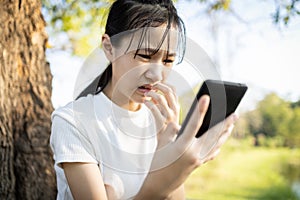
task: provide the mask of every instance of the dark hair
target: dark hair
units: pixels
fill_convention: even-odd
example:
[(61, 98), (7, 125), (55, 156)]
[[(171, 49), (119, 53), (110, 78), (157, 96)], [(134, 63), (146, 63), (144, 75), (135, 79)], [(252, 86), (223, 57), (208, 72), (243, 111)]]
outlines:
[[(179, 16), (178, 17), (177, 11), (173, 4), (172, 0), (117, 0), (111, 5), (107, 20), (105, 29), (105, 33), (111, 37), (115, 35), (119, 34), (123, 32), (135, 29), (151, 27), (157, 27), (163, 24), (166, 24), (166, 30), (161, 42), (153, 54), (154, 54), (160, 50), (163, 41), (165, 40), (166, 34), (170, 29), (171, 25), (175, 25), (178, 30), (179, 36), (179, 44), (178, 49), (180, 52), (178, 57), (180, 63), (183, 59), (185, 48), (185, 27), (183, 22)], [(95, 79), (77, 98), (79, 98), (88, 94), (97, 94), (102, 91), (111, 79), (112, 75), (112, 67), (111, 62), (104, 72)], [(139, 49), (137, 49), (136, 54), (138, 53)]]

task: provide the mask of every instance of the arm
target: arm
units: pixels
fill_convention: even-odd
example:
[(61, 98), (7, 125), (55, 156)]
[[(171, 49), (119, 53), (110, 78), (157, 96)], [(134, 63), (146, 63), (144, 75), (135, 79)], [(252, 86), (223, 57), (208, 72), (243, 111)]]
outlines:
[[(230, 135), (233, 125), (237, 118), (235, 114), (227, 118), (222, 122), (212, 128), (199, 138), (195, 138), (197, 131), (201, 126), (203, 120), (209, 104), (209, 97), (203, 96), (200, 100), (197, 108), (194, 112), (183, 134), (175, 141), (174, 137), (178, 131), (178, 127), (175, 122), (170, 122), (157, 134), (159, 135), (158, 148), (153, 159), (150, 173), (148, 174), (140, 191), (136, 197), (139, 199), (172, 199), (174, 193), (178, 187), (184, 184), (184, 183), (187, 178), (193, 171), (204, 163), (216, 157), (220, 150), (220, 148), (225, 142)], [(161, 112), (154, 104), (148, 103), (148, 107), (156, 118), (160, 119)], [(212, 136), (214, 136), (213, 144), (207, 142)]]
[(87, 163), (63, 163), (62, 166), (64, 170), (67, 180), (73, 196), (75, 200), (88, 199), (94, 199), (105, 200), (109, 199), (110, 194), (107, 194), (104, 183), (103, 184), (102, 176), (98, 167), (97, 164)]
[(168, 200), (185, 200), (185, 192), (184, 185), (182, 185), (179, 187), (170, 194)]
[[(64, 171), (65, 176), (74, 199), (101, 199), (105, 200), (109, 198), (109, 197), (106, 193), (99, 167), (96, 160), (90, 155), (93, 149), (90, 142), (79, 132), (73, 120), (73, 112), (69, 112), (67, 108), (56, 112), (56, 114), (52, 121), (52, 127), (50, 141), (51, 147), (56, 158), (56, 164), (61, 166)], [(69, 116), (70, 117), (63, 118), (60, 116)]]
[[(74, 199), (79, 200), (84, 199), (97, 199), (102, 200), (115, 199), (113, 188), (105, 185), (102, 180), (102, 176), (97, 165), (88, 163), (63, 163), (62, 165), (70, 188)], [(160, 192), (155, 191), (153, 192), (149, 189), (145, 189), (143, 194), (142, 193), (134, 199), (165, 199), (164, 197), (160, 196)], [(184, 189), (183, 185), (176, 189), (169, 195), (167, 199), (174, 200), (181, 200), (185, 199), (184, 194)], [(165, 173), (160, 171), (159, 176), (161, 173)]]

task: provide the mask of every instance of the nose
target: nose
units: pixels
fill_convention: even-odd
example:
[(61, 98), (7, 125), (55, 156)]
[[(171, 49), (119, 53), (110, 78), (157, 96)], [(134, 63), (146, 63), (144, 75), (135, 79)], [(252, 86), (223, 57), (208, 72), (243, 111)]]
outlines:
[(155, 64), (153, 64), (150, 66), (149, 67), (145, 73), (145, 77), (151, 80), (153, 83), (158, 82), (163, 80), (163, 66)]

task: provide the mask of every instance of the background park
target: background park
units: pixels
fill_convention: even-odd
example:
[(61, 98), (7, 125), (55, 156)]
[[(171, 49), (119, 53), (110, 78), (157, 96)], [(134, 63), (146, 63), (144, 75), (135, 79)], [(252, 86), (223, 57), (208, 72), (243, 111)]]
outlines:
[[(216, 67), (222, 79), (246, 83), (249, 89), (238, 110), (240, 117), (230, 139), (222, 149), (220, 155), (214, 160), (203, 165), (190, 176), (185, 186), (188, 199), (231, 199), (235, 200), (250, 199), (292, 199), (300, 199), (300, 81), (298, 74), (300, 45), (300, 0), (176, 0), (175, 4), (186, 25), (187, 35), (205, 51)], [(0, 75), (0, 149), (1, 153), (0, 174), (1, 178), (0, 199), (55, 199), (55, 179), (48, 141), (50, 130), (50, 113), (56, 108), (72, 100), (76, 77), (85, 59), (93, 49), (99, 45), (106, 9), (112, 1), (78, 0), (5, 1), (0, 2)], [(199, 86), (188, 70), (186, 76), (194, 90), (179, 90), (183, 116), (189, 106), (188, 101), (193, 98), (194, 93)]]

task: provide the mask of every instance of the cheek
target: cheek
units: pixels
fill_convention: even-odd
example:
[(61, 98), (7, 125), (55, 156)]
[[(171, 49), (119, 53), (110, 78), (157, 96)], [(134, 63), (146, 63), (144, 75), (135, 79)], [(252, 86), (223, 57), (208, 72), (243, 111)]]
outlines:
[(115, 71), (113, 72), (116, 76), (116, 77), (129, 80), (128, 78), (136, 77), (137, 76), (143, 74), (144, 66), (143, 68), (142, 63), (137, 62), (137, 61), (130, 57), (128, 57), (132, 55), (129, 55), (115, 62)]
[(123, 71), (118, 73), (118, 75), (119, 79), (124, 81), (127, 82), (134, 82), (140, 78), (145, 73), (145, 69), (144, 71), (141, 67), (134, 67), (132, 68), (131, 68), (124, 70)]
[(162, 72), (163, 81), (165, 81), (167, 79), (170, 74), (172, 69), (170, 68), (164, 68), (164, 70)]
[(116, 84), (119, 89), (123, 91), (127, 91), (130, 90), (135, 89), (139, 82), (139, 81), (143, 74), (143, 71), (142, 71), (136, 67), (135, 68), (125, 69), (124, 68), (121, 70), (116, 71), (114, 75), (113, 76)]
[(124, 77), (125, 81), (134, 83), (139, 81), (144, 75), (147, 70), (147, 67), (146, 67), (142, 65), (138, 65), (140, 66), (134, 65), (136, 66), (129, 68), (131, 69), (128, 69), (124, 75)]
[(122, 82), (128, 78), (130, 75), (131, 77), (130, 68), (128, 66), (128, 64), (121, 62), (123, 63), (117, 62), (116, 61), (115, 66), (113, 72), (113, 77), (115, 82), (122, 81)]

